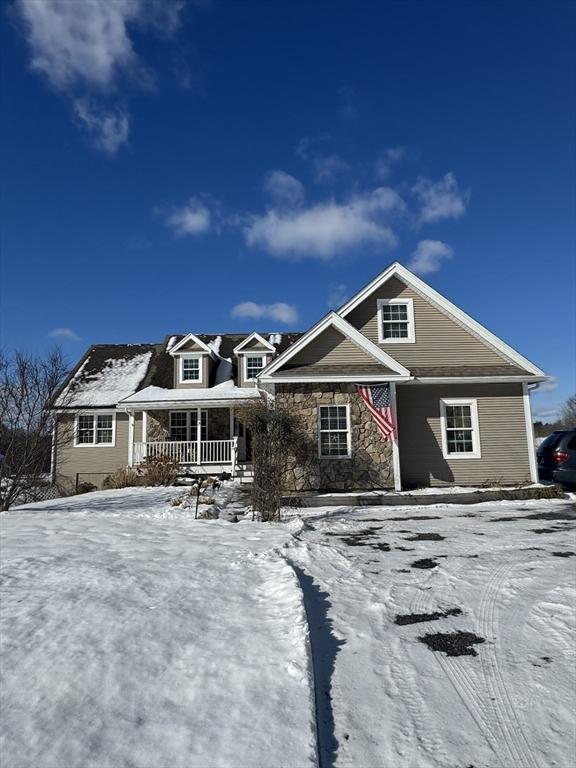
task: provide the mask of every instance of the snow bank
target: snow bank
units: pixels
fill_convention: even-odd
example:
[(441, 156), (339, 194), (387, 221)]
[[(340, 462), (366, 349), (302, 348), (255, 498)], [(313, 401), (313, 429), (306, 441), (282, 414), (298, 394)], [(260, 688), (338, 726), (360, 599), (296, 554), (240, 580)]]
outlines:
[(127, 766), (135, 768), (230, 768), (237, 766), (310, 766), (316, 765), (312, 697), (309, 673), (308, 630), (300, 590), (293, 570), (279, 553), (290, 534), (286, 528), (261, 524), (193, 521), (190, 514), (166, 506), (175, 489), (131, 489), (97, 493), (33, 505), (2, 515), (2, 567), (5, 589), (2, 598), (3, 667), (0, 688), (3, 700), (2, 747), (3, 765), (21, 768), (105, 768)]

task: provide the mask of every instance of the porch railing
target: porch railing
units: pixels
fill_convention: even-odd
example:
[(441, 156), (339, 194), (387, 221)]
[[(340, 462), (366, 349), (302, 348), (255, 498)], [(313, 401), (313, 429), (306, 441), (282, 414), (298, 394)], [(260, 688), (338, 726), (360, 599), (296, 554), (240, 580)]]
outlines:
[(134, 442), (133, 463), (138, 466), (146, 457), (156, 458), (161, 457), (167, 457), (176, 461), (180, 464), (228, 464), (235, 465), (237, 454), (237, 438), (225, 440), (193, 441), (158, 441)]

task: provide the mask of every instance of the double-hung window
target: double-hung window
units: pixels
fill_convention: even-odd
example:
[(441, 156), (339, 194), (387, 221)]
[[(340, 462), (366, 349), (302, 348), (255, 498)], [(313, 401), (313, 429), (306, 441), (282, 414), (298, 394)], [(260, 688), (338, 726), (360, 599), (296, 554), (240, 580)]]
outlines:
[(76, 421), (75, 444), (78, 446), (101, 445), (114, 445), (115, 419), (115, 414), (79, 414)]
[(392, 343), (415, 342), (413, 299), (380, 299), (378, 303), (379, 333), (379, 339), (380, 343)]
[(181, 368), (181, 382), (201, 382), (202, 377), (201, 374), (201, 356), (196, 356), (194, 357), (182, 357), (180, 362)]
[[(174, 441), (197, 441), (197, 411), (170, 411), (170, 439)], [(207, 410), (201, 410), (201, 442), (207, 441), (207, 430), (208, 414)]]
[(345, 405), (326, 406), (322, 405), (318, 408), (319, 458), (347, 458), (351, 456), (350, 441), (350, 430), (349, 407)]
[(265, 366), (265, 357), (262, 355), (245, 355), (245, 376), (246, 380), (254, 380), (256, 377)]
[(473, 399), (459, 399), (444, 399), (440, 401), (443, 451), (444, 458), (481, 458), (477, 405), (477, 401)]

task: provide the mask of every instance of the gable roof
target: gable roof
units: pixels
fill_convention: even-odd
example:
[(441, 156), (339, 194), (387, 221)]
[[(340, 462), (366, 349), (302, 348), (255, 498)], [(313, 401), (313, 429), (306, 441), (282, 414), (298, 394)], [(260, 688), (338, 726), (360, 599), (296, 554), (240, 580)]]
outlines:
[(192, 333), (189, 333), (176, 343), (168, 350), (170, 355), (175, 355), (185, 346), (190, 342), (200, 347), (203, 353), (213, 354), (213, 350), (203, 341), (198, 337)]
[[(323, 318), (288, 349), (265, 367), (257, 378), (261, 381), (278, 381), (279, 377), (276, 373), (323, 332), (330, 327), (334, 328), (374, 359), (375, 365), (383, 366), (393, 373), (391, 377), (383, 368), (366, 373), (356, 375), (352, 374), (340, 374), (348, 380), (355, 380), (367, 375), (374, 379), (375, 375), (385, 378), (406, 380), (410, 378), (410, 371), (404, 367), (335, 312), (330, 312)], [(330, 375), (333, 381), (336, 374), (325, 371), (325, 375)], [(314, 370), (312, 375), (319, 376), (318, 372)]]
[(474, 319), (427, 284), (416, 275), (398, 262), (394, 262), (349, 300), (338, 310), (338, 314), (344, 318), (375, 291), (392, 277), (396, 277), (426, 298), (461, 326), (478, 337), (505, 357), (513, 364), (535, 376), (546, 376), (543, 371)]
[(251, 341), (255, 340), (265, 348), (271, 352), (276, 352), (276, 347), (270, 342), (265, 340), (261, 335), (256, 332), (253, 332), (234, 348), (233, 353), (237, 354), (241, 351), (243, 347), (247, 346)]

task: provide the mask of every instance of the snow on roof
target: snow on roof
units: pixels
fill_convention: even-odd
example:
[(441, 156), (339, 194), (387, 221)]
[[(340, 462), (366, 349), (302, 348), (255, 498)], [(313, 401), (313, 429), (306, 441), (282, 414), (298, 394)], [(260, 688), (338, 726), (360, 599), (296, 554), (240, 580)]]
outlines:
[(254, 388), (242, 388), (235, 386), (231, 379), (210, 388), (191, 388), (167, 389), (155, 386), (149, 386), (123, 399), (121, 405), (133, 405), (141, 403), (157, 403), (203, 401), (236, 400), (256, 399), (260, 397), (259, 391)]
[(178, 336), (171, 336), (168, 341), (166, 345), (166, 352), (169, 352), (176, 343), (178, 339)]
[(119, 401), (134, 393), (146, 375), (152, 354), (153, 353), (149, 351), (129, 358), (106, 359), (102, 369), (91, 373), (85, 370), (89, 361), (87, 359), (74, 376), (59, 399), (58, 404), (67, 407), (91, 407), (115, 405)]
[(270, 335), (268, 340), (271, 345), (278, 346), (282, 341), (282, 334), (276, 333)]
[(214, 339), (208, 343), (208, 347), (212, 349), (213, 352), (218, 355), (221, 346), (222, 340), (222, 336), (219, 335)]

